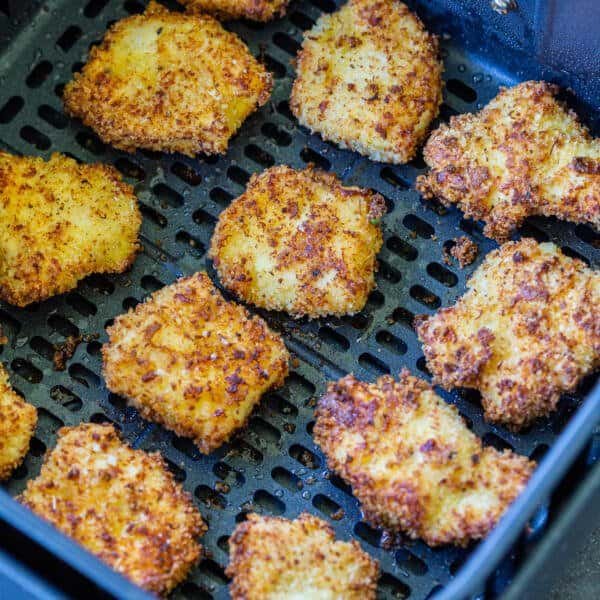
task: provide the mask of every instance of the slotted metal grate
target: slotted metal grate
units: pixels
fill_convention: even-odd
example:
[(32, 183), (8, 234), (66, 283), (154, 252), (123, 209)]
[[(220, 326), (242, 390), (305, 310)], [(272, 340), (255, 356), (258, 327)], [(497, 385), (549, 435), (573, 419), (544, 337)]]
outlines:
[[(148, 152), (126, 155), (104, 145), (92, 132), (62, 113), (60, 96), (64, 85), (83, 64), (89, 47), (98, 42), (111, 22), (145, 8), (135, 0), (83, 0), (76, 6), (65, 0), (47, 1), (0, 55), (0, 142), (11, 151), (46, 156), (58, 150), (86, 162), (101, 161), (114, 164), (135, 187), (144, 217), (142, 236), (144, 250), (128, 274), (89, 277), (73, 292), (23, 310), (1, 305), (0, 320), (10, 343), (0, 349), (0, 359), (9, 367), (15, 387), (39, 409), (39, 426), (27, 460), (5, 487), (14, 495), (38, 472), (45, 449), (53, 447), (57, 428), (85, 421), (113, 421), (135, 447), (161, 451), (184, 486), (193, 494), (210, 528), (203, 540), (208, 555), (174, 597), (226, 598), (227, 537), (248, 510), (294, 517), (306, 509), (329, 520), (340, 538), (356, 537), (381, 564), (380, 596), (424, 598), (446, 584), (471, 551), (449, 548), (433, 550), (416, 541), (388, 550), (380, 532), (366, 525), (347, 486), (327, 472), (323, 457), (311, 438), (314, 402), (328, 381), (349, 372), (367, 380), (408, 367), (416, 375), (428, 377), (421, 350), (411, 325), (413, 316), (451, 304), (464, 291), (465, 280), (494, 244), (483, 237), (479, 224), (461, 218), (460, 212), (422, 203), (413, 186), (415, 177), (425, 169), (421, 157), (402, 167), (379, 164), (341, 150), (298, 127), (287, 104), (293, 73), (290, 61), (298, 50), (302, 31), (310, 27), (322, 11), (332, 11), (343, 2), (328, 0), (293, 2), (285, 19), (266, 25), (230, 24), (275, 75), (275, 88), (270, 102), (244, 124), (224, 157), (189, 158)], [(276, 163), (300, 167), (312, 162), (339, 175), (345, 183), (373, 188), (385, 196), (388, 207), (377, 285), (364, 311), (350, 318), (295, 321), (283, 315), (258, 311), (284, 338), (295, 356), (290, 377), (283, 388), (265, 397), (246, 430), (209, 457), (200, 455), (192, 443), (140, 419), (136, 411), (105, 389), (101, 374), (100, 345), (106, 340), (105, 327), (114, 318), (178, 276), (204, 269), (217, 281), (205, 255), (216, 219), (225, 205), (242, 192), (250, 175)], [(442, 36), (446, 89), (441, 118), (479, 108), (496, 94), (499, 87), (525, 77), (506, 75), (472, 53), (468, 56), (450, 36)], [(476, 394), (442, 394), (455, 405), (486, 444), (510, 448), (539, 460), (560, 433), (581, 398), (593, 385), (589, 377), (577, 395), (564, 397), (556, 415), (518, 435), (484, 423)], [(569, 253), (597, 266), (600, 261), (600, 237), (588, 228), (532, 219), (521, 233), (557, 242)], [(466, 234), (480, 246), (479, 261), (464, 270), (443, 264), (442, 251), (450, 239)], [(53, 346), (69, 335), (98, 334), (99, 338), (81, 344), (63, 372), (52, 369)], [(8, 1), (0, 2), (0, 31), (16, 28)], [(530, 537), (543, 530), (546, 512), (540, 511)], [(439, 19), (430, 24), (441, 35)]]

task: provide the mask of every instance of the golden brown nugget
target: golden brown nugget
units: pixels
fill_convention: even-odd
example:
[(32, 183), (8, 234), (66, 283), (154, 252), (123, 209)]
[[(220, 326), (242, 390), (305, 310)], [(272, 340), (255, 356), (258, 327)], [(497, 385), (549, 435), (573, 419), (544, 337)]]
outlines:
[(139, 148), (170, 152), (179, 152), (191, 156), (201, 152), (209, 154), (225, 152), (230, 138), (249, 115), (268, 100), (272, 86), (272, 77), (250, 53), (245, 44), (234, 34), (225, 30), (218, 21), (207, 15), (187, 15), (170, 11), (151, 1), (145, 13), (128, 17), (112, 26), (99, 46), (92, 49), (87, 64), (65, 88), (64, 101), (67, 112), (80, 118), (106, 142), (120, 149), (132, 152)]
[(378, 563), (362, 550), (357, 541), (345, 542), (335, 540), (333, 529), (323, 520), (305, 513), (294, 520), (249, 514), (247, 520), (238, 525), (229, 539), (230, 561), (226, 571), (232, 582), (230, 589), (232, 600), (290, 600), (302, 598), (324, 600), (374, 600), (376, 596), (376, 585), (379, 574)]
[(56, 447), (47, 454), (39, 476), (30, 482), (18, 500), (83, 546), (114, 569), (151, 593), (166, 594), (182, 581), (200, 558), (202, 547), (196, 539), (206, 531), (206, 527), (189, 494), (177, 483), (160, 454), (135, 450), (120, 440), (113, 426), (88, 423), (59, 429)]
[(0, 222), (0, 299), (21, 307), (75, 288), (79, 280), (93, 273), (115, 273), (124, 271), (132, 264), (139, 249), (138, 236), (141, 218), (133, 188), (122, 180), (117, 170), (110, 166), (101, 164), (85, 165), (61, 154), (54, 154), (47, 162), (40, 158), (14, 156), (0, 151), (0, 204), (2, 211)]
[(534, 467), (534, 463), (510, 451), (500, 452), (491, 447), (483, 447), (480, 439), (467, 428), (455, 407), (444, 402), (425, 381), (412, 376), (405, 369), (397, 382), (390, 376), (383, 376), (372, 384), (359, 381), (350, 375), (330, 385), (318, 405), (314, 436), (327, 457), (329, 467), (350, 484), (368, 521), (376, 526), (422, 539), (430, 546), (449, 544), (464, 546), (471, 540), (482, 538), (492, 529), (508, 507), (524, 488)]
[(213, 14), (220, 19), (236, 19), (243, 18), (255, 21), (265, 22), (285, 15), (286, 10), (289, 0), (177, 0), (186, 7), (186, 12), (190, 14), (202, 14), (204, 13)]
[(581, 261), (565, 256), (553, 243), (538, 244), (534, 239), (524, 239), (518, 242), (511, 242), (488, 254), (467, 284), (468, 291), (454, 306), (442, 309), (432, 316), (417, 317), (416, 327), (428, 365), (435, 382), (447, 389), (458, 387), (474, 388), (480, 390), (486, 419), (505, 424), (514, 429), (522, 428), (538, 417), (545, 416), (555, 409), (561, 393), (574, 390), (582, 377), (600, 366), (600, 272), (591, 270)]
[(500, 241), (506, 241), (515, 229), (530, 215), (554, 216), (561, 219), (600, 227), (600, 140), (591, 137), (587, 129), (579, 123), (576, 115), (553, 97), (559, 88), (546, 82), (528, 81), (511, 88), (504, 88), (480, 113), (455, 116), (431, 134), (424, 150), (424, 158), (431, 171), (417, 179), (417, 188), (427, 198), (437, 197), (446, 205), (456, 204), (468, 217), (484, 221), (486, 235)]
[(245, 193), (234, 201), (221, 214), (213, 235), (209, 254), (224, 286), (245, 301), (267, 309), (286, 311), (294, 317), (353, 314), (361, 310), (375, 284), (376, 256), (383, 242), (379, 219), (385, 212), (385, 202), (382, 196), (371, 191), (354, 187), (344, 187), (335, 175), (309, 168), (298, 171), (286, 166), (277, 166), (251, 178)]
[(37, 422), (37, 411), (33, 406), (23, 400), (10, 386), (8, 375), (4, 367), (0, 363), (0, 481), (8, 478), (11, 474), (23, 461), (29, 449), (30, 441), (34, 433)]
[(103, 371), (109, 390), (127, 398), (145, 418), (158, 422), (179, 435), (192, 438), (202, 453), (209, 453), (227, 441), (235, 431), (242, 427), (263, 393), (282, 384), (288, 372), (289, 355), (280, 337), (269, 329), (264, 321), (257, 316), (251, 317), (243, 307), (224, 300), (205, 273), (197, 273), (155, 292), (148, 300), (127, 313), (116, 318), (114, 324), (108, 328), (109, 342), (103, 346)]
[(428, 33), (419, 19), (402, 3), (396, 0), (351, 0), (334, 14), (323, 15), (305, 36), (297, 61), (297, 78), (294, 83), (290, 103), (291, 110), (302, 125), (345, 148), (351, 149), (378, 161), (405, 163), (414, 157), (418, 146), (424, 139), (432, 120), (437, 116), (442, 99), (442, 64), (438, 58), (437, 39)]

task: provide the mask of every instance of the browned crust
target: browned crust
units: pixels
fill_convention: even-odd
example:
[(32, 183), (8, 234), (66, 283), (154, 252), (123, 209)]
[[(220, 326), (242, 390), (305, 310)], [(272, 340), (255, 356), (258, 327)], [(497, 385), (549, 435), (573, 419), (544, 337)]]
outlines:
[(185, 6), (187, 14), (211, 14), (222, 20), (237, 19), (243, 18), (260, 22), (265, 22), (282, 17), (285, 15), (289, 0), (178, 0), (181, 4)]
[(127, 398), (145, 418), (162, 424), (179, 435), (192, 438), (201, 452), (208, 453), (225, 443), (244, 423), (264, 392), (282, 385), (288, 371), (289, 354), (279, 335), (271, 331), (263, 320), (257, 316), (251, 317), (243, 307), (224, 299), (205, 273), (197, 273), (155, 292), (148, 300), (118, 318), (107, 330), (109, 342), (102, 347), (104, 377), (110, 390)]
[(247, 520), (237, 525), (229, 540), (230, 552), (230, 562), (226, 570), (227, 575), (232, 578), (230, 592), (233, 600), (263, 600), (267, 598), (278, 598), (294, 594), (298, 597), (304, 593), (308, 599), (313, 593), (319, 597), (342, 598), (346, 600), (374, 600), (376, 596), (376, 585), (379, 574), (378, 563), (362, 550), (356, 541), (347, 542), (336, 541), (333, 529), (323, 519), (304, 513), (292, 521), (283, 518), (249, 514)]
[[(191, 156), (201, 153), (225, 153), (230, 138), (248, 116), (269, 99), (272, 87), (272, 77), (252, 55), (239, 37), (223, 28), (218, 21), (207, 15), (194, 15), (171, 12), (155, 2), (150, 2), (145, 13), (122, 19), (112, 26), (99, 46), (92, 48), (86, 65), (65, 88), (64, 97), (65, 110), (95, 130), (102, 140), (128, 152), (141, 148), (169, 152), (179, 152)], [(128, 47), (130, 36), (135, 36), (136, 43)], [(132, 53), (138, 44), (141, 48), (138, 56)]]
[(433, 373), (435, 382), (446, 388), (468, 387), (480, 390), (486, 419), (519, 429), (554, 410), (562, 392), (574, 391), (582, 377), (600, 366), (600, 274), (588, 268), (583, 262), (566, 256), (552, 244), (538, 244), (534, 239), (524, 239), (518, 242), (511, 242), (490, 253), (469, 281), (467, 293), (452, 307), (441, 309), (434, 316), (417, 318), (416, 329), (421, 341), (429, 370)]
[(310, 167), (299, 171), (286, 166), (276, 166), (252, 177), (244, 194), (235, 200), (221, 214), (211, 241), (209, 254), (223, 284), (240, 298), (263, 308), (286, 311), (294, 317), (353, 314), (362, 309), (375, 285), (376, 256), (383, 242), (379, 220), (385, 212), (385, 202), (382, 196), (366, 189), (343, 186), (336, 176)]
[(554, 216), (564, 220), (600, 227), (600, 140), (591, 137), (587, 129), (578, 122), (577, 116), (554, 98), (559, 88), (546, 82), (528, 81), (511, 88), (501, 88), (500, 93), (480, 113), (455, 116), (432, 133), (424, 149), (424, 158), (431, 171), (417, 179), (417, 188), (425, 198), (437, 198), (445, 205), (456, 204), (468, 217), (485, 221), (485, 235), (505, 242), (529, 215)]
[(343, 148), (349, 148), (375, 160), (396, 163), (405, 163), (412, 159), (427, 133), (431, 121), (437, 116), (442, 99), (442, 64), (438, 57), (438, 39), (427, 32), (419, 18), (398, 0), (351, 0), (336, 12), (322, 16), (312, 30), (306, 32), (297, 60), (297, 75), (290, 98), (290, 108), (301, 124)]
[(474, 262), (478, 254), (479, 249), (476, 243), (466, 236), (460, 236), (452, 240), (452, 245), (448, 251), (444, 247), (443, 255), (443, 259), (446, 264), (451, 265), (451, 257), (457, 260), (461, 268), (468, 266)]
[(0, 299), (21, 307), (73, 289), (81, 279), (93, 273), (116, 273), (125, 271), (133, 262), (140, 248), (138, 237), (141, 218), (133, 188), (125, 182), (114, 167), (102, 164), (81, 165), (67, 156), (54, 153), (48, 161), (35, 157), (22, 157), (0, 152), (0, 204), (3, 208), (3, 218), (0, 224)]
[(8, 478), (11, 474), (23, 461), (29, 449), (30, 441), (34, 434), (37, 422), (37, 411), (33, 406), (23, 400), (10, 386), (8, 375), (4, 367), (0, 363), (0, 481)]
[(427, 383), (412, 376), (405, 369), (397, 382), (391, 376), (383, 376), (373, 384), (362, 382), (349, 375), (328, 386), (326, 394), (319, 400), (313, 436), (327, 457), (329, 467), (350, 484), (367, 520), (373, 525), (421, 539), (431, 546), (446, 544), (466, 545), (470, 540), (482, 538), (491, 530), (507, 508), (525, 486), (535, 464), (509, 451), (501, 453), (490, 447), (482, 447), (481, 441), (466, 427), (456, 409), (439, 398)]
[(206, 527), (189, 494), (177, 483), (160, 454), (134, 450), (120, 440), (113, 426), (87, 423), (59, 429), (56, 447), (48, 453), (39, 476), (29, 482), (19, 501), (81, 544), (113, 568), (150, 592), (166, 594), (182, 581), (200, 558), (202, 548), (196, 539), (205, 533)]

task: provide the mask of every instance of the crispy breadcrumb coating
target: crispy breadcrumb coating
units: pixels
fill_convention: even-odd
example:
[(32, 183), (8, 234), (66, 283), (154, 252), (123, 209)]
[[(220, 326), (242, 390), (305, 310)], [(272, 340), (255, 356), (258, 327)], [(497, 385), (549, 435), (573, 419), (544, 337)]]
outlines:
[(350, 0), (338, 12), (321, 16), (312, 30), (306, 33), (297, 61), (297, 78), (294, 83), (290, 101), (291, 110), (302, 125), (345, 148), (351, 149), (378, 161), (405, 163), (413, 158), (433, 119), (437, 116), (442, 99), (442, 64), (438, 57), (437, 39), (428, 33), (419, 19), (399, 0)]
[(511, 242), (490, 253), (468, 282), (468, 291), (454, 306), (439, 310), (434, 316), (417, 318), (416, 329), (422, 343), (428, 367), (437, 383), (448, 389), (459, 387), (475, 388), (480, 391), (486, 419), (506, 424), (514, 429), (522, 428), (538, 417), (547, 415), (555, 409), (561, 393), (574, 390), (582, 377), (600, 366), (600, 272), (591, 270), (583, 262), (564, 255), (553, 243), (538, 244), (534, 239), (524, 239), (518, 242)]
[(382, 245), (383, 239), (378, 221), (385, 212), (385, 202), (382, 196), (371, 191), (354, 187), (344, 187), (335, 175), (309, 168), (299, 171), (286, 166), (277, 166), (251, 178), (245, 193), (234, 201), (221, 214), (211, 242), (210, 256), (224, 286), (246, 301), (263, 308), (286, 311), (294, 317), (353, 314), (361, 310), (375, 284), (376, 256)]
[(464, 546), (471, 540), (484, 537), (493, 527), (508, 507), (523, 489), (534, 467), (534, 463), (510, 451), (500, 452), (491, 447), (483, 447), (480, 439), (467, 428), (455, 407), (444, 402), (426, 382), (412, 376), (405, 369), (397, 382), (390, 376), (382, 376), (374, 384), (358, 381), (351, 374), (330, 385), (319, 403), (313, 437), (327, 456), (329, 466), (351, 485), (368, 521), (389, 530), (403, 532), (412, 538), (422, 538), (430, 547), (449, 543)]
[(190, 496), (175, 480), (159, 453), (149, 454), (141, 450), (135, 450), (120, 440), (113, 426), (87, 423), (76, 426), (59, 429), (56, 447), (47, 454), (39, 476), (29, 482), (19, 501), (79, 543), (114, 569), (150, 592), (166, 594), (184, 579), (200, 558), (202, 547), (196, 539), (206, 531), (206, 527)]
[(314, 600), (375, 600), (379, 570), (377, 561), (368, 556), (356, 541), (347, 542), (335, 540), (334, 531), (328, 523), (314, 516), (304, 513), (294, 520), (249, 514), (246, 521), (238, 524), (229, 540), (230, 552), (230, 562), (225, 572), (233, 579), (230, 589), (232, 600), (291, 600), (303, 598)]
[(511, 88), (505, 88), (479, 113), (453, 116), (448, 125), (443, 125), (432, 133), (424, 149), (424, 158), (431, 170), (417, 179), (417, 188), (427, 198), (437, 197), (446, 205), (457, 204), (466, 216), (485, 221), (484, 234), (499, 241), (507, 240), (529, 215), (555, 216), (561, 219), (600, 227), (600, 140), (591, 137), (587, 129), (579, 123), (575, 114), (554, 98), (559, 88), (546, 82), (527, 81)]
[(14, 305), (23, 306), (75, 288), (79, 280), (93, 273), (112, 273), (125, 271), (133, 261), (139, 248), (138, 237), (141, 218), (133, 188), (122, 180), (117, 170), (110, 166), (101, 164), (85, 165), (61, 154), (54, 154), (47, 162), (40, 158), (14, 156), (0, 151), (0, 205), (3, 209), (0, 224), (0, 298)]
[(272, 77), (250, 53), (245, 44), (234, 34), (225, 30), (218, 21), (207, 15), (187, 15), (170, 11), (151, 1), (145, 13), (128, 17), (112, 26), (101, 44), (91, 50), (89, 60), (81, 72), (65, 87), (64, 100), (66, 110), (94, 129), (103, 140), (122, 150), (133, 152), (138, 148), (181, 153), (191, 156), (200, 153), (225, 153), (230, 138), (253, 111), (268, 100), (272, 86)]
[(8, 375), (4, 367), (0, 363), (0, 481), (8, 478), (11, 474), (23, 461), (29, 449), (30, 441), (34, 433), (37, 422), (37, 411), (33, 406), (23, 400), (10, 386)]
[(461, 268), (468, 266), (474, 262), (480, 249), (476, 243), (466, 236), (460, 236), (452, 240), (452, 245), (448, 250), (444, 247), (443, 254), (443, 259), (446, 264), (450, 265), (452, 264), (451, 257), (457, 260)]
[(272, 20), (284, 16), (290, 0), (179, 0), (177, 1), (186, 7), (186, 12), (190, 14), (201, 14), (206, 13), (215, 15), (218, 19), (238, 19), (243, 18), (255, 21), (264, 22)]
[(110, 390), (127, 398), (145, 418), (159, 422), (179, 435), (192, 438), (202, 453), (209, 453), (227, 441), (236, 430), (242, 427), (263, 393), (282, 384), (288, 372), (289, 355), (280, 337), (269, 329), (264, 321), (257, 316), (251, 317), (243, 307), (224, 299), (205, 273), (197, 273), (155, 292), (148, 300), (127, 313), (116, 318), (114, 324), (108, 328), (109, 342), (103, 346), (103, 370), (107, 385)]

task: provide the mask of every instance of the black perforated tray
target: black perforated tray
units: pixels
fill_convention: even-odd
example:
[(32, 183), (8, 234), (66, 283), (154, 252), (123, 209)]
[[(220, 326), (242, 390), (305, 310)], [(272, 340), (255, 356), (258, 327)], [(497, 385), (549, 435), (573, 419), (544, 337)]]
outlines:
[[(524, 554), (515, 549), (501, 571), (489, 576), (537, 505), (540, 505), (524, 542), (542, 534), (548, 517), (547, 494), (588, 439), (600, 411), (598, 392), (571, 418), (594, 379), (588, 377), (577, 394), (564, 397), (557, 413), (518, 436), (484, 422), (476, 394), (441, 394), (456, 405), (483, 442), (501, 448), (508, 447), (539, 460), (550, 447), (549, 458), (508, 518), (477, 551), (446, 548), (432, 550), (419, 541), (384, 550), (380, 533), (362, 522), (359, 507), (346, 485), (327, 471), (324, 459), (311, 437), (315, 399), (329, 381), (349, 372), (367, 380), (408, 367), (414, 374), (428, 378), (421, 349), (411, 326), (413, 316), (451, 304), (463, 293), (465, 280), (495, 245), (482, 236), (480, 224), (463, 220), (460, 212), (422, 203), (412, 184), (425, 165), (419, 158), (401, 168), (375, 163), (326, 143), (296, 125), (287, 104), (293, 73), (290, 61), (298, 50), (302, 32), (323, 12), (336, 8), (332, 0), (293, 1), (287, 18), (267, 25), (230, 23), (275, 75), (275, 89), (270, 102), (244, 124), (225, 157), (193, 159), (143, 151), (131, 156), (104, 146), (92, 132), (62, 113), (60, 97), (62, 89), (112, 22), (144, 7), (136, 1), (92, 0), (87, 3), (58, 0), (24, 5), (0, 0), (0, 144), (10, 151), (45, 156), (59, 150), (86, 162), (102, 161), (114, 164), (135, 187), (144, 217), (142, 236), (144, 250), (128, 273), (115, 277), (89, 276), (74, 292), (22, 310), (1, 305), (0, 321), (10, 342), (0, 350), (15, 387), (39, 409), (39, 424), (29, 457), (4, 488), (14, 496), (39, 469), (45, 449), (53, 447), (57, 428), (85, 421), (113, 421), (135, 447), (161, 451), (185, 487), (193, 493), (210, 529), (203, 539), (208, 555), (174, 597), (226, 598), (227, 537), (248, 510), (293, 517), (306, 510), (330, 520), (340, 538), (355, 537), (381, 564), (380, 597), (424, 598), (456, 581), (446, 590), (450, 597), (477, 592), (488, 578), (487, 592), (491, 597), (503, 589)], [(345, 183), (372, 188), (386, 196), (389, 212), (384, 221), (385, 239), (376, 286), (364, 311), (351, 318), (294, 321), (281, 314), (258, 311), (280, 333), (295, 356), (291, 374), (283, 388), (265, 397), (245, 432), (208, 457), (200, 455), (193, 444), (139, 418), (137, 412), (106, 390), (101, 375), (100, 348), (111, 320), (178, 276), (204, 269), (216, 280), (204, 254), (219, 212), (242, 191), (250, 175), (276, 163), (301, 167), (310, 162), (338, 174)], [(488, 53), (469, 50), (455, 20), (444, 18), (443, 3), (417, 3), (416, 8), (431, 29), (441, 35), (447, 85), (441, 118), (479, 108), (497, 93), (499, 85), (540, 76), (566, 83), (564, 75), (524, 62), (512, 74), (489, 62)], [(109, 591), (128, 594), (118, 578), (30, 518), (0, 494), (0, 516), (33, 536)], [(533, 218), (520, 233), (557, 242), (567, 252), (597, 266), (600, 261), (599, 236), (586, 227)], [(480, 246), (478, 262), (464, 270), (443, 264), (442, 250), (450, 239), (467, 234)], [(64, 372), (55, 372), (52, 363), (53, 345), (75, 334), (98, 334), (100, 338), (80, 345)], [(594, 97), (577, 106), (588, 123), (595, 125)]]

